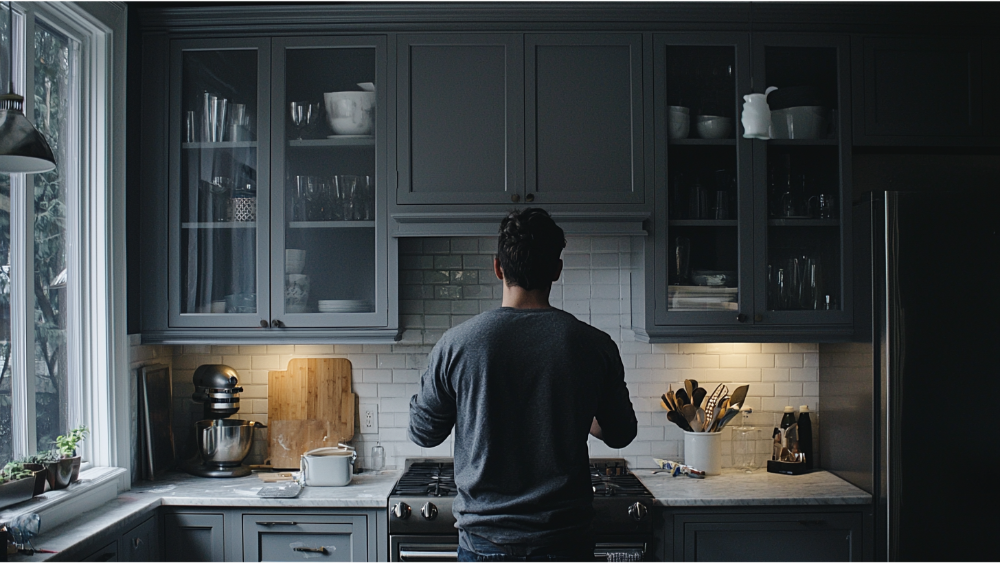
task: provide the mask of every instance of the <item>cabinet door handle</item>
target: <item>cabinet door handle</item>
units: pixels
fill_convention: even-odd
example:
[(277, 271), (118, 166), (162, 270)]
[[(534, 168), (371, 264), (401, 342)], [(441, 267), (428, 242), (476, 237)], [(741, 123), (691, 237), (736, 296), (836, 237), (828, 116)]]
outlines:
[(142, 543), (142, 539), (137, 537), (133, 539), (133, 543), (134, 549), (138, 549)]
[(535, 198), (534, 194), (530, 193), (528, 193), (527, 195), (526, 193), (525, 200), (528, 202), (533, 202)]
[(741, 323), (745, 323), (747, 320), (747, 316), (744, 314), (740, 313), (739, 315), (738, 313), (736, 320)]
[(515, 193), (511, 195), (511, 201), (515, 203), (519, 202), (520, 200), (520, 195)]
[(261, 329), (262, 328), (268, 328), (269, 326), (269, 324), (267, 320), (266, 319), (262, 319), (260, 322)]
[(294, 521), (263, 521), (261, 522), (257, 522), (258, 525), (265, 526), (293, 526), (298, 524)]
[(271, 326), (275, 328), (284, 328), (284, 326), (283, 322), (277, 319), (273, 319), (275, 320), (272, 320)]
[(326, 548), (321, 546), (316, 548), (310, 547), (294, 547), (292, 551), (301, 552), (316, 553), (327, 554), (328, 552)]

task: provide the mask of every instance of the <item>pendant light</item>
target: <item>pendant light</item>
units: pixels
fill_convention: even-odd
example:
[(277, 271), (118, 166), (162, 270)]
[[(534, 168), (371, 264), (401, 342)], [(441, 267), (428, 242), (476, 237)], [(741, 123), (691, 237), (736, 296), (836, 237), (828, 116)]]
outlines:
[(8, 36), (10, 80), (8, 93), (0, 97), (0, 173), (38, 173), (53, 170), (56, 165), (52, 151), (42, 134), (37, 131), (23, 113), (23, 97), (14, 93), (13, 80), (13, 27), (12, 6), (8, 1), (9, 28)]

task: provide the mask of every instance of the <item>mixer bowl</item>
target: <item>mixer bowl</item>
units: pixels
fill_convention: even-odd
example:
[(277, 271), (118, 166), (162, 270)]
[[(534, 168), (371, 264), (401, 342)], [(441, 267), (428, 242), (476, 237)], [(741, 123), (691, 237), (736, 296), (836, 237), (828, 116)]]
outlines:
[(238, 466), (249, 453), (252, 443), (255, 422), (227, 419), (218, 420), (201, 420), (196, 423), (197, 437), (201, 455), (204, 463), (223, 467)]

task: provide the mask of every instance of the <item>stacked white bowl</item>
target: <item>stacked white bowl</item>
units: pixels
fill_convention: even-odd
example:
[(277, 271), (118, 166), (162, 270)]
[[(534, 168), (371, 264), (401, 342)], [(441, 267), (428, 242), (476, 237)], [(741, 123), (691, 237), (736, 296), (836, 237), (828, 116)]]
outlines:
[(719, 116), (707, 115), (698, 115), (695, 119), (695, 125), (698, 136), (704, 139), (720, 139), (730, 137), (733, 131), (733, 122), (732, 118)]
[(671, 139), (684, 139), (688, 137), (690, 130), (690, 109), (683, 106), (668, 106), (668, 137)]

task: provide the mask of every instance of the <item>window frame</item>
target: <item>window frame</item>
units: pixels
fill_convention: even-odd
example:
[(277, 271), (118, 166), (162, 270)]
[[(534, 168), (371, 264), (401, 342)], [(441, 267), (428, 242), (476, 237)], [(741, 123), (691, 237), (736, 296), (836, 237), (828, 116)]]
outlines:
[[(73, 277), (67, 287), (67, 363), (76, 367), (76, 374), (70, 372), (69, 393), (78, 395), (71, 403), (69, 419), (87, 425), (92, 433), (79, 450), (84, 459), (84, 470), (92, 466), (119, 466), (131, 470), (129, 382), (127, 360), (128, 346), (125, 325), (124, 112), (114, 110), (124, 106), (124, 72), (115, 72), (125, 64), (125, 8), (121, 3), (99, 2), (86, 6), (68, 2), (14, 3), (14, 37), (15, 89), (25, 97), (24, 114), (33, 118), (34, 27), (37, 19), (80, 42), (79, 121), (72, 132), (79, 147), (79, 170), (74, 170), (79, 186), (66, 190), (66, 220), (67, 266)], [(35, 452), (34, 385), (26, 385), (34, 375), (34, 214), (32, 181), (23, 174), (11, 174), (11, 268), (22, 273), (11, 278), (11, 321), (13, 421), (32, 421), (14, 426), (13, 455), (17, 457)], [(118, 488), (128, 488), (127, 479)]]

